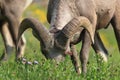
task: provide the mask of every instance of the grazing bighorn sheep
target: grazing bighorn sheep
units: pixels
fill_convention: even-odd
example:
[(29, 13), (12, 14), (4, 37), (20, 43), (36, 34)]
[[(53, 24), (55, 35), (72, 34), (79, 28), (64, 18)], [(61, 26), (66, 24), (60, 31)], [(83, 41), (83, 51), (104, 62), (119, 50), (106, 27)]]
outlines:
[(20, 28), (18, 36), (18, 44), (19, 42), (19, 38), (20, 38), (22, 34), (26, 29), (31, 27), (33, 30), (33, 34), (41, 43), (40, 42), (41, 48), (41, 50), (44, 56), (48, 59), (54, 59), (58, 62), (62, 61), (63, 59), (64, 61), (65, 53), (69, 52), (69, 49), (68, 49), (70, 42), (69, 44), (69, 40), (74, 34), (75, 33), (79, 31), (80, 27), (83, 27), (88, 30), (89, 33), (91, 37), (92, 42), (94, 37), (92, 30), (92, 27), (90, 22), (87, 18), (80, 16), (81, 17), (76, 17), (74, 18), (67, 24), (65, 26), (62, 30), (57, 33), (51, 33), (38, 21), (33, 18), (28, 18), (24, 19), (20, 25)]
[[(0, 30), (2, 35), (3, 41), (4, 39), (5, 50), (1, 58), (1, 60), (7, 60), (8, 58), (8, 57), (13, 50), (14, 47), (17, 48), (16, 45), (17, 38), (18, 34), (19, 25), (21, 16), (24, 10), (31, 4), (32, 0), (0, 0)], [(24, 37), (22, 37), (18, 46), (18, 51), (15, 53), (17, 53), (16, 57), (18, 58), (22, 57), (24, 52), (25, 46), (25, 41)]]
[[(33, 33), (36, 38), (41, 42), (41, 49), (43, 54), (48, 58), (54, 58), (58, 61), (60, 61), (64, 56), (66, 51), (69, 52), (68, 48), (70, 40), (71, 37), (74, 36), (75, 32), (78, 32), (73, 30), (77, 30), (80, 25), (80, 23), (85, 22), (86, 24), (80, 26), (84, 26), (84, 27), (89, 25), (92, 24), (91, 28), (93, 29), (91, 34), (92, 35), (91, 37), (92, 39), (94, 32), (95, 34), (95, 40), (91, 40), (94, 41), (93, 47), (97, 53), (103, 53), (103, 55), (107, 55), (107, 52), (97, 32), (98, 29), (104, 28), (111, 22), (113, 25), (114, 30), (116, 34), (116, 40), (117, 38), (119, 49), (120, 47), (120, 41), (119, 43), (120, 37), (120, 29), (119, 25), (120, 9), (118, 5), (120, 5), (120, 1), (118, 0), (111, 0), (113, 1), (105, 0), (49, 0), (48, 11), (48, 15), (47, 17), (51, 27), (49, 31), (41, 25), (42, 24), (32, 18), (28, 18), (24, 20), (23, 21), (21, 24), (19, 33), (18, 37), (18, 41), (20, 37), (25, 30), (30, 27), (33, 29)], [(82, 67), (83, 72), (86, 73), (87, 68), (86, 66), (88, 59), (88, 55), (91, 44), (91, 42), (90, 37), (89, 37), (87, 32), (83, 30), (84, 34), (82, 48), (80, 55), (81, 59)], [(71, 47), (74, 49), (72, 49), (74, 53), (73, 54), (74, 59), (78, 59), (78, 57), (76, 57), (74, 46)], [(78, 69), (79, 67), (79, 62), (78, 64), (76, 60), (76, 62), (75, 66), (79, 73), (81, 71)], [(83, 28), (79, 28), (79, 32), (81, 29), (81, 32)], [(83, 33), (80, 34), (83, 36)], [(90, 24), (89, 22), (90, 20)]]

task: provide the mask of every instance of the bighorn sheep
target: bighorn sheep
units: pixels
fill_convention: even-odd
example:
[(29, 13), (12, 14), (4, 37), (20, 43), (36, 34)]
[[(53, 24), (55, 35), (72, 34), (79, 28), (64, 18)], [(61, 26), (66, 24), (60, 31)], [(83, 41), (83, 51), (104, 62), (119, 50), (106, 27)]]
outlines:
[[(17, 48), (16, 45), (17, 38), (18, 34), (19, 25), (21, 16), (24, 10), (29, 6), (32, 1), (33, 0), (0, 0), (0, 27), (1, 25), (0, 30), (2, 35), (3, 41), (4, 39), (5, 50), (1, 58), (1, 60), (7, 60), (10, 54), (13, 50), (14, 47)], [(22, 57), (24, 52), (25, 46), (25, 41), (24, 37), (22, 37), (18, 46), (18, 51), (15, 53), (17, 53), (16, 58), (18, 58)]]
[[(98, 35), (97, 32), (99, 30), (102, 28), (107, 28), (110, 23), (112, 24), (114, 30), (118, 45), (119, 50), (120, 52), (120, 40), (119, 42), (120, 38), (120, 22), (119, 24), (120, 20), (120, 5), (119, 7), (120, 3), (120, 0), (112, 0), (110, 3), (109, 0), (100, 1), (96, 0), (94, 0), (96, 5), (95, 9), (96, 8), (97, 21), (96, 26), (96, 34), (94, 35)], [(85, 73), (87, 72), (87, 64), (89, 52), (91, 43), (89, 38), (85, 32), (85, 36), (83, 42), (82, 48), (80, 53), (80, 57), (83, 71), (82, 69), (82, 71)], [(93, 48), (95, 48), (95, 51), (103, 55), (105, 54), (107, 57), (106, 53), (107, 54), (106, 50), (104, 50), (105, 49), (100, 42), (97, 41), (100, 40), (99, 36), (95, 36), (95, 44), (92, 44)], [(99, 51), (98, 49), (99, 47)], [(102, 49), (103, 47), (103, 50)]]
[[(47, 17), (51, 27), (50, 26), (50, 31), (49, 31), (39, 22), (32, 18), (28, 18), (22, 21), (19, 31), (18, 37), (18, 41), (24, 31), (28, 28), (31, 27), (33, 30), (33, 34), (41, 43), (41, 49), (42, 53), (47, 57), (45, 58), (53, 58), (58, 61), (61, 61), (62, 57), (63, 59), (66, 51), (69, 52), (68, 48), (70, 40), (75, 34), (77, 29), (79, 31), (84, 29), (82, 28), (80, 28), (78, 29), (78, 26), (82, 26), (86, 27), (90, 26), (92, 29), (92, 33), (88, 33), (92, 36), (89, 37), (87, 32), (85, 30), (84, 32), (84, 36), (82, 42), (83, 40), (82, 49), (80, 55), (82, 65), (82, 69), (85, 74), (87, 69), (86, 65), (88, 60), (88, 55), (91, 44), (91, 42), (90, 37), (94, 43), (93, 46), (96, 52), (101, 53), (103, 53), (103, 55), (106, 55), (107, 53), (106, 49), (105, 49), (103, 44), (97, 32), (98, 29), (105, 28), (111, 22), (113, 25), (114, 30), (116, 34), (116, 40), (117, 38), (119, 49), (120, 47), (120, 41), (119, 43), (120, 37), (120, 26), (119, 28), (120, 9), (118, 5), (120, 5), (120, 1), (118, 0), (111, 0), (113, 1), (105, 0), (49, 0), (48, 11), (48, 15)], [(76, 64), (75, 65), (78, 72), (80, 72), (79, 67), (79, 62), (78, 64), (76, 60)], [(74, 53), (77, 53), (73, 51), (74, 52), (73, 55), (74, 59), (78, 59)], [(95, 34), (95, 40), (93, 40), (94, 32)], [(74, 46), (72, 46), (73, 49), (71, 50), (74, 50)], [(80, 34), (83, 36), (83, 33)], [(92, 26), (89, 25), (93, 24), (92, 25)]]

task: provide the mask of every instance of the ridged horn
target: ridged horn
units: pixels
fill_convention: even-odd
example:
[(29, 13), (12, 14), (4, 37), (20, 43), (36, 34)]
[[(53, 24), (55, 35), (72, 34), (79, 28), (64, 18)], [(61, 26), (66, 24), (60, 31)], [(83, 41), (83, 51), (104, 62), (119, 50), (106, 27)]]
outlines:
[(85, 28), (88, 32), (93, 43), (94, 43), (94, 32), (92, 30), (92, 25), (89, 20), (85, 17), (79, 16), (81, 17), (77, 17), (73, 19), (66, 25), (65, 26), (61, 31), (57, 37), (56, 39), (57, 43), (58, 45), (58, 42), (61, 46), (65, 46), (67, 43), (68, 39), (72, 37), (76, 32), (80, 31), (81, 27)]
[(37, 20), (33, 18), (27, 18), (23, 20), (20, 25), (19, 29), (18, 38), (18, 42), (19, 40), (21, 37), (21, 36), (26, 29), (31, 28), (32, 28), (32, 29), (36, 36), (34, 36), (38, 38), (37, 39), (41, 41), (42, 44), (43, 42), (43, 46), (48, 46), (49, 45), (52, 38), (52, 37), (47, 28), (45, 27), (43, 26), (45, 25), (43, 25)]

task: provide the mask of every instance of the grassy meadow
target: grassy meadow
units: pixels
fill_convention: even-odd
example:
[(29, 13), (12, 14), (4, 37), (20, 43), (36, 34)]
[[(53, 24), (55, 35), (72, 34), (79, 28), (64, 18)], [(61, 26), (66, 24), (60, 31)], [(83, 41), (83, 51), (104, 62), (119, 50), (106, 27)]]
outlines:
[[(37, 65), (25, 65), (19, 62), (18, 63), (14, 61), (15, 57), (15, 53), (12, 54), (8, 62), (4, 62), (0, 63), (0, 80), (119, 80), (120, 78), (120, 56), (114, 34), (111, 27), (107, 29), (100, 30), (100, 34), (103, 41), (105, 45), (109, 52), (108, 62), (106, 63), (104, 63), (100, 57), (96, 55), (92, 48), (91, 49), (89, 58), (88, 71), (86, 75), (87, 76), (82, 75), (78, 75), (75, 71), (69, 56), (70, 55), (66, 56), (66, 57), (65, 61), (60, 63), (59, 65), (56, 65), (54, 60), (46, 60), (44, 56), (42, 54), (40, 50), (40, 44), (38, 40), (33, 37), (31, 29), (27, 30), (25, 33), (26, 41), (27, 41), (25, 53), (25, 58), (27, 58), (27, 60), (32, 61), (36, 60), (40, 63)], [(48, 24), (46, 20), (46, 8), (42, 7), (38, 5), (33, 4), (26, 10), (23, 16), (26, 17), (35, 17), (39, 20), (44, 24), (48, 26)], [(1, 42), (0, 49), (0, 56), (1, 56), (4, 49), (4, 45), (1, 35), (0, 38), (0, 44)], [(77, 45), (77, 51), (79, 52), (80, 50), (81, 43)]]

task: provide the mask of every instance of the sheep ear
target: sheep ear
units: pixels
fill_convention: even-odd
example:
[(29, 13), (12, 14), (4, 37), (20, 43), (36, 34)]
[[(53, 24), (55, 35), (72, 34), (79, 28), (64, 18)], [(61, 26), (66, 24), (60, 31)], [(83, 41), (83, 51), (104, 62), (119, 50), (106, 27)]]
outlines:
[(67, 43), (68, 39), (72, 37), (76, 32), (80, 31), (80, 29), (83, 29), (81, 27), (85, 28), (88, 32), (93, 43), (94, 43), (94, 32), (92, 30), (92, 25), (89, 20), (85, 17), (79, 17), (72, 19), (61, 31), (57, 37), (56, 40), (58, 41), (56, 42), (63, 46), (65, 46)]
[(18, 43), (20, 38), (21, 38), (21, 36), (26, 29), (31, 28), (32, 28), (32, 29), (35, 34), (35, 38), (36, 36), (38, 40), (42, 43), (44, 47), (49, 45), (52, 38), (51, 34), (50, 33), (47, 29), (47, 28), (44, 27), (40, 22), (33, 18), (27, 18), (23, 20), (20, 25), (19, 29), (18, 38)]

